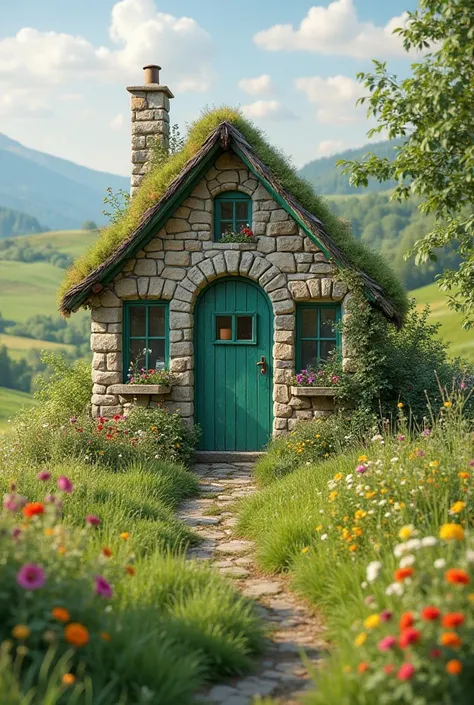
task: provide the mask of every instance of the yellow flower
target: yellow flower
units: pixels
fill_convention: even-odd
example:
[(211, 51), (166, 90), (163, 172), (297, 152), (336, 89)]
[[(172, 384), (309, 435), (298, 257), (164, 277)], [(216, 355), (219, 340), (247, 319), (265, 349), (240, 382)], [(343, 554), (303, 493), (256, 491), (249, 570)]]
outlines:
[(452, 402), (450, 401), (445, 401), (443, 405), (446, 408), (451, 408), (452, 406)]
[(354, 645), (358, 647), (363, 645), (366, 641), (368, 635), (364, 632), (360, 632), (354, 641)]
[(120, 538), (125, 541), (129, 539), (129, 532), (123, 532), (120, 534)]
[(462, 501), (456, 501), (452, 506), (449, 511), (454, 514), (460, 513), (466, 506), (466, 503)]
[(310, 549), (306, 546), (307, 547), (304, 547), (301, 551), (302, 554), (304, 554), (308, 553)]
[(463, 527), (458, 524), (452, 523), (447, 523), (442, 525), (440, 529), (440, 539), (449, 541), (450, 540), (464, 540), (464, 531)]
[(31, 630), (25, 625), (19, 624), (14, 627), (12, 631), (12, 634), (14, 638), (19, 640), (23, 640), (27, 639), (30, 635), (31, 634)]
[(471, 602), (474, 602), (474, 593), (471, 593), (467, 595), (467, 599)]
[(366, 499), (370, 499), (374, 497), (377, 493), (376, 491), (366, 492), (365, 497)]
[(379, 625), (381, 621), (380, 615), (376, 613), (375, 613), (371, 615), (370, 615), (365, 619), (363, 624), (366, 629), (373, 629), (379, 626)]
[(334, 481), (338, 481), (342, 479), (342, 473), (338, 473), (333, 477)]
[(345, 673), (350, 673), (352, 670), (351, 666), (349, 665), (344, 665), (342, 671)]
[(54, 534), (54, 530), (51, 528), (46, 528), (44, 531), (44, 535), (47, 536), (53, 536)]
[(329, 495), (329, 501), (331, 501), (331, 502), (335, 500), (338, 494), (338, 492), (336, 491), (332, 491)]
[(324, 525), (320, 524), (316, 527), (316, 531), (320, 532), (323, 528), (323, 526)]
[(361, 509), (357, 509), (359, 510), (356, 510), (355, 515), (354, 515), (356, 520), (363, 518), (367, 515), (367, 512)]
[(355, 552), (357, 549), (357, 544), (351, 544), (353, 545), (349, 546), (349, 551), (351, 552)]
[(402, 402), (400, 402), (397, 404), (397, 408), (402, 409), (404, 405)]
[(75, 676), (71, 673), (65, 673), (62, 678), (62, 683), (67, 686), (73, 685), (76, 679)]
[(358, 462), (366, 462), (368, 460), (368, 456), (364, 455), (362, 455), (358, 457)]
[(430, 467), (436, 468), (439, 467), (439, 461), (437, 460), (435, 460), (429, 463)]
[(409, 538), (413, 535), (414, 528), (413, 525), (405, 525), (400, 529), (398, 534), (399, 538), (403, 540), (407, 540)]

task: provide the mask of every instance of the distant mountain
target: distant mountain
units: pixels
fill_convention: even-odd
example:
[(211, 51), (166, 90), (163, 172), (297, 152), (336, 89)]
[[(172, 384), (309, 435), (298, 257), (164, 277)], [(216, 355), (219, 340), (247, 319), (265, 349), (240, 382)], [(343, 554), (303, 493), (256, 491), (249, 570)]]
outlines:
[(338, 154), (312, 161), (307, 164), (299, 171), (299, 175), (307, 179), (319, 195), (326, 195), (364, 193), (368, 191), (377, 192), (388, 190), (396, 185), (394, 181), (380, 183), (374, 179), (370, 179), (368, 188), (356, 188), (350, 185), (348, 176), (342, 174), (342, 169), (336, 166), (336, 162), (341, 159), (348, 160), (361, 160), (369, 151), (380, 157), (395, 158), (395, 146), (401, 144), (399, 140), (380, 142), (366, 145), (360, 148), (347, 150)]
[(49, 229), (40, 224), (36, 218), (19, 211), (14, 210), (0, 206), (0, 239), (8, 238), (20, 235), (38, 233)]
[(0, 205), (30, 214), (51, 229), (78, 229), (85, 220), (92, 220), (102, 225), (106, 220), (102, 214), (103, 200), (107, 186), (115, 192), (121, 189), (129, 191), (129, 178), (93, 170), (76, 164), (72, 162), (30, 149), (0, 133)]

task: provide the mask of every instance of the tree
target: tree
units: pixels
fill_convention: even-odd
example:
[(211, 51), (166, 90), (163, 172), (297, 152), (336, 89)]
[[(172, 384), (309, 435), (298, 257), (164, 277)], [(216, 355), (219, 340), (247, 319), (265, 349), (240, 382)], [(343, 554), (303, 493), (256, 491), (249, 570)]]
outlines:
[(441, 289), (450, 292), (450, 306), (463, 313), (466, 328), (474, 324), (474, 121), (473, 98), (474, 76), (474, 17), (472, 0), (419, 0), (419, 10), (409, 13), (405, 27), (394, 30), (401, 35), (406, 52), (416, 50), (426, 52), (417, 63), (412, 64), (412, 75), (402, 81), (388, 72), (386, 64), (374, 60), (375, 72), (358, 74), (358, 78), (369, 90), (369, 96), (359, 100), (368, 104), (368, 115), (377, 118), (378, 126), (368, 132), (370, 137), (377, 133), (387, 133), (390, 139), (403, 139), (403, 143), (395, 148), (396, 157), (393, 161), (369, 153), (364, 161), (340, 161), (354, 186), (367, 185), (370, 176), (382, 182), (394, 179), (398, 182), (392, 197), (400, 201), (414, 195), (420, 198), (420, 211), (433, 216), (433, 226), (423, 238), (415, 242), (411, 255), (416, 254), (416, 264), (437, 260), (436, 248), (451, 248), (457, 256), (458, 268), (445, 270), (437, 279)]
[(82, 230), (91, 231), (97, 230), (98, 228), (97, 224), (92, 220), (86, 220), (82, 225)]

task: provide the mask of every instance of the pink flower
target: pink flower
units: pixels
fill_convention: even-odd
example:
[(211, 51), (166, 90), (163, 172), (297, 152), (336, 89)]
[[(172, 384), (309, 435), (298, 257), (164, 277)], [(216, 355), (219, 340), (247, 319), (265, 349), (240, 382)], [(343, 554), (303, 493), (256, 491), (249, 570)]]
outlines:
[(399, 434), (397, 437), (397, 440), (402, 441), (406, 440), (405, 439), (405, 436), (403, 434)]
[(360, 474), (364, 474), (366, 472), (367, 468), (365, 465), (358, 465), (355, 470), (356, 472)]
[(15, 513), (19, 511), (27, 502), (26, 498), (22, 497), (22, 496), (15, 493), (10, 494), (5, 494), (3, 500), (3, 506), (5, 510)]
[(396, 645), (397, 641), (396, 637), (390, 635), (385, 637), (378, 642), (378, 649), (381, 651), (387, 651), (391, 649)]
[(58, 486), (60, 490), (65, 492), (70, 494), (73, 490), (73, 485), (71, 481), (65, 476), (61, 475), (58, 479)]
[(95, 591), (97, 595), (100, 595), (108, 599), (112, 598), (113, 592), (112, 587), (108, 581), (103, 577), (101, 576), (95, 576)]
[(39, 472), (38, 471), (37, 478), (38, 480), (43, 481), (48, 481), (51, 477), (51, 473), (48, 471), (44, 470)]
[(470, 467), (474, 467), (474, 459), (470, 461), (469, 464)]
[(393, 614), (391, 611), (387, 610), (383, 610), (380, 614), (381, 621), (383, 622), (387, 622), (391, 620), (393, 616)]
[(332, 376), (332, 381), (335, 385), (339, 381), (339, 377), (337, 375), (333, 375), (335, 376)]
[(410, 680), (413, 676), (415, 672), (415, 669), (411, 663), (404, 663), (399, 669), (397, 673), (397, 679), (404, 681)]
[(16, 579), (18, 585), (26, 590), (35, 590), (43, 587), (46, 581), (44, 570), (40, 565), (32, 563), (27, 563), (17, 572)]
[(92, 515), (87, 515), (86, 518), (86, 523), (92, 526), (98, 526), (101, 522), (101, 521), (98, 516)]
[(77, 418), (75, 417), (71, 417), (70, 422), (72, 424), (78, 423), (77, 422)]

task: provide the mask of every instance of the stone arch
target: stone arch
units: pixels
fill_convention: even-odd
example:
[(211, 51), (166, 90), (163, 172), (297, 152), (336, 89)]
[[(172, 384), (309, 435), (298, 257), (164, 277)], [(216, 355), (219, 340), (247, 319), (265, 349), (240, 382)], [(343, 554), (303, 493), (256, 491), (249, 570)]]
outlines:
[(212, 198), (214, 198), (221, 193), (228, 191), (239, 191), (251, 197), (253, 196), (254, 190), (249, 188), (238, 182), (231, 181), (224, 183), (220, 183), (213, 187), (208, 187)]

